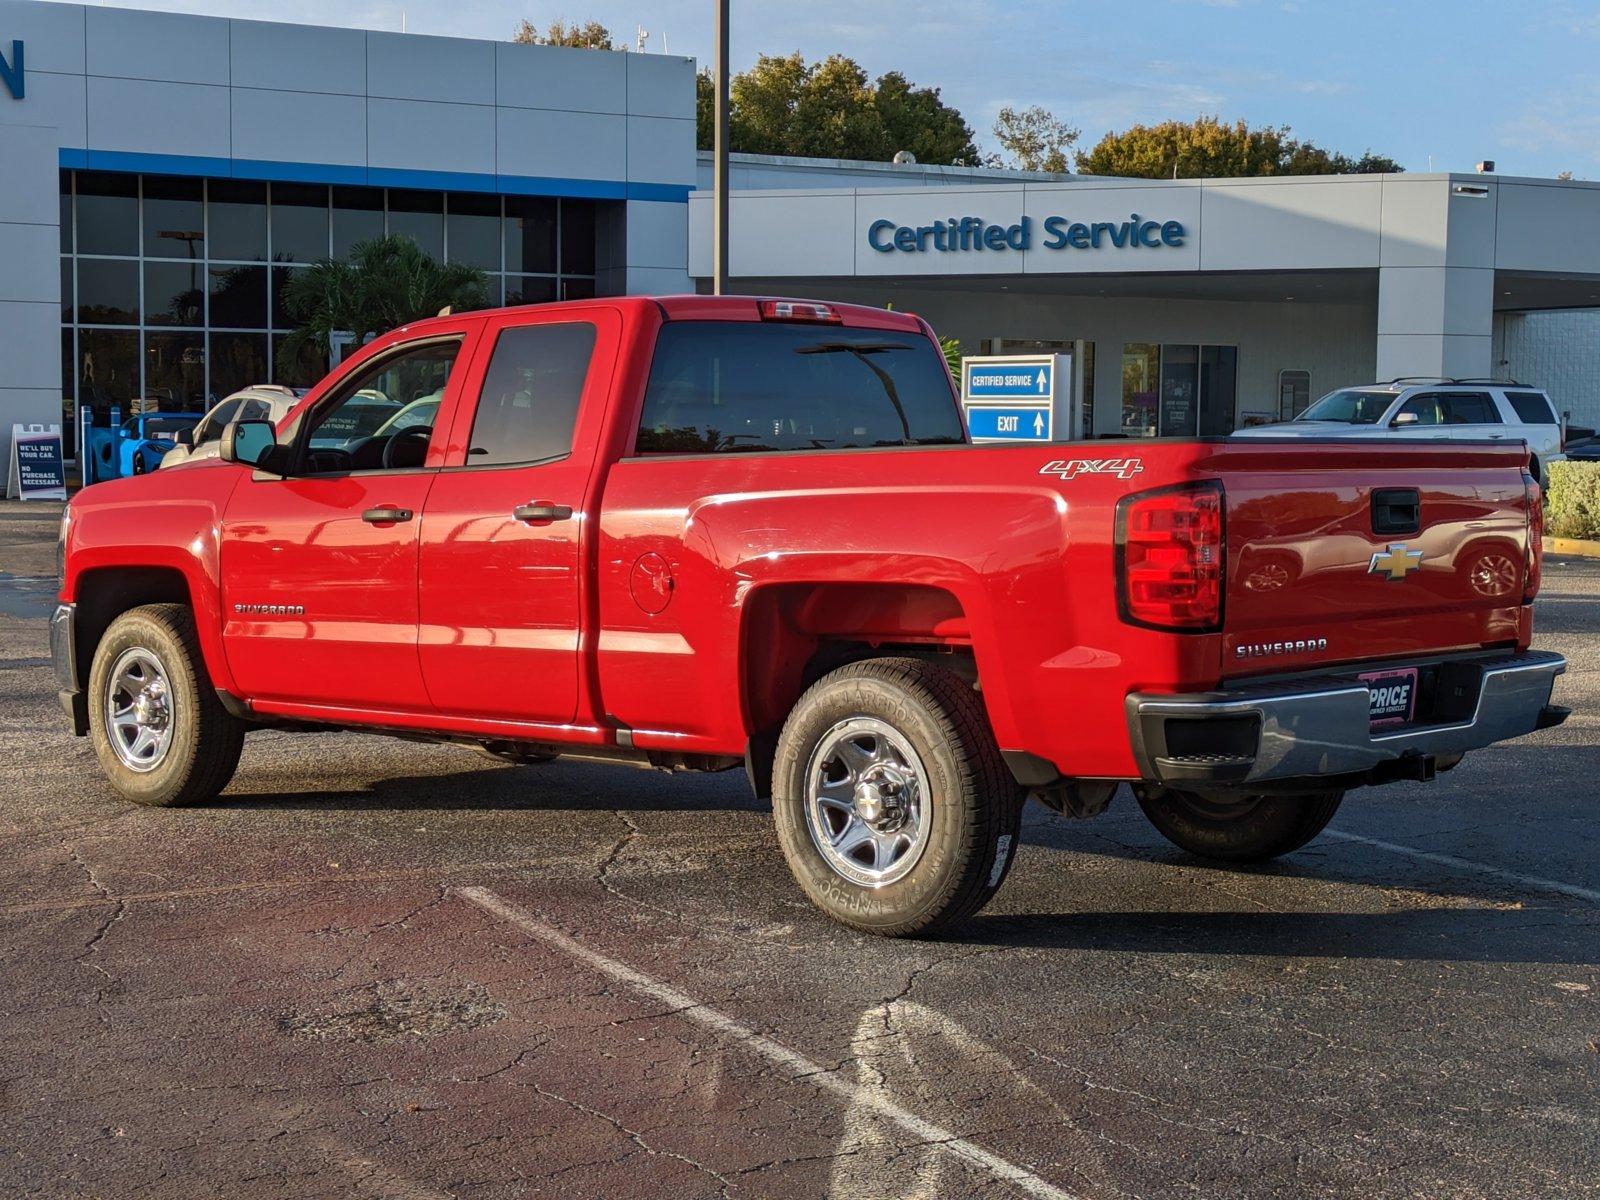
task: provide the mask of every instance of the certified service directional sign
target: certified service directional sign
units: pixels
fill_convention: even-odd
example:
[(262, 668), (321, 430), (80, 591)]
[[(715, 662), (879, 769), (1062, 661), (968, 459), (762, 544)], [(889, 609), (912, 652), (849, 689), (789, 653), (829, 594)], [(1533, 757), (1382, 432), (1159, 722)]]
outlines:
[(1016, 398), (1025, 398), (1048, 404), (1053, 396), (1053, 363), (1044, 360), (1031, 363), (1023, 362), (973, 363), (968, 366), (966, 396), (971, 399), (994, 400)]
[(969, 434), (976, 441), (1000, 440), (1015, 441), (1050, 441), (1052, 437), (1052, 414), (1049, 408), (985, 407), (972, 406), (967, 409)]
[[(972, 356), (962, 360), (962, 402), (972, 442), (1053, 442), (1058, 387), (1071, 391), (1072, 361), (1069, 355)], [(1071, 416), (1063, 412), (1063, 425), (1071, 425)]]

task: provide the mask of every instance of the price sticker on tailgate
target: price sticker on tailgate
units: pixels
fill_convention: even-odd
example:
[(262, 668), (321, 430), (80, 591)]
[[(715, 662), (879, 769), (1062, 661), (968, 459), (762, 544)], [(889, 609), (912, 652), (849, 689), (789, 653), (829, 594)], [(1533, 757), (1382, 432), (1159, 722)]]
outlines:
[(1370, 724), (1373, 729), (1407, 723), (1414, 715), (1418, 675), (1416, 667), (1368, 673), (1359, 676), (1369, 689), (1370, 707)]

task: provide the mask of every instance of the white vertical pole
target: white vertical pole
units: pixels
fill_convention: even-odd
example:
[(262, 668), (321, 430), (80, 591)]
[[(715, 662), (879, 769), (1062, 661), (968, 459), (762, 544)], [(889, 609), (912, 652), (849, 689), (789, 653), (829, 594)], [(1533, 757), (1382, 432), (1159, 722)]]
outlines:
[(729, 207), (728, 184), (729, 90), (729, 34), (730, 0), (715, 0), (714, 100), (713, 235), (713, 293), (719, 295), (726, 293), (728, 286), (728, 217)]

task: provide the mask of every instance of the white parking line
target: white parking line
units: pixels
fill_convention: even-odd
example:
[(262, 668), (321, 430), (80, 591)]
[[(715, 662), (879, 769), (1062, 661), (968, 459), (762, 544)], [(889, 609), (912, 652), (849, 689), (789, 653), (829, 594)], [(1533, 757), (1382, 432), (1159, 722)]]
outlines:
[(869, 1107), (920, 1142), (938, 1146), (1029, 1195), (1054, 1200), (1078, 1200), (1075, 1196), (1038, 1176), (905, 1109), (877, 1091), (861, 1088), (806, 1056), (771, 1039), (703, 1003), (670, 984), (663, 983), (582, 944), (483, 887), (463, 887), (458, 894), (534, 938), (591, 967), (599, 973), (673, 1010), (672, 1015), (692, 1020), (744, 1046), (788, 1071), (793, 1079), (813, 1084), (858, 1107)]
[(1329, 829), (1324, 831), (1326, 836), (1358, 843), (1416, 860), (1518, 884), (1537, 890), (1565, 895), (1588, 903), (1600, 905), (1600, 891), (1559, 881), (1521, 874), (1490, 865), (1445, 854), (1441, 854), (1338, 830)]

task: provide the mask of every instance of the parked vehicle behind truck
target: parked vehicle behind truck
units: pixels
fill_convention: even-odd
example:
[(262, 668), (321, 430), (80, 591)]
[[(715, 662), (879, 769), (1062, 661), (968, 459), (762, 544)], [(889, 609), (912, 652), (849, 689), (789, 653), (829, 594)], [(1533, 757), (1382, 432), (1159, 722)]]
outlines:
[(1523, 442), (1527, 447), (1530, 472), (1542, 485), (1547, 484), (1549, 465), (1564, 460), (1568, 430), (1545, 391), (1509, 380), (1436, 377), (1402, 377), (1383, 384), (1339, 389), (1320, 398), (1293, 420), (1257, 426), (1238, 431), (1235, 436), (1279, 438), (1380, 438)]
[[(400, 329), (362, 349), (279, 423), (230, 424), (219, 460), (84, 490), (64, 514), (62, 587), (51, 633), (63, 704), (121, 795), (146, 805), (204, 802), (228, 784), (248, 729), (347, 727), (478, 745), (515, 762), (574, 754), (686, 771), (744, 768), (758, 795), (772, 797), (778, 837), (800, 887), (833, 918), (876, 934), (915, 934), (973, 914), (1004, 882), (1028, 794), (1071, 816), (1094, 815), (1128, 782), (1155, 826), (1180, 847), (1221, 860), (1253, 861), (1292, 851), (1319, 833), (1351, 787), (1435, 776), (1472, 750), (1563, 720), (1549, 698), (1562, 658), (1528, 649), (1540, 572), (1540, 496), (1520, 444), (1167, 440), (1118, 445), (969, 446), (941, 350), (925, 323), (906, 314), (808, 301), (696, 297), (610, 299), (449, 316)], [(428, 400), (430, 426), (356, 420), (377, 401), (400, 412)]]

